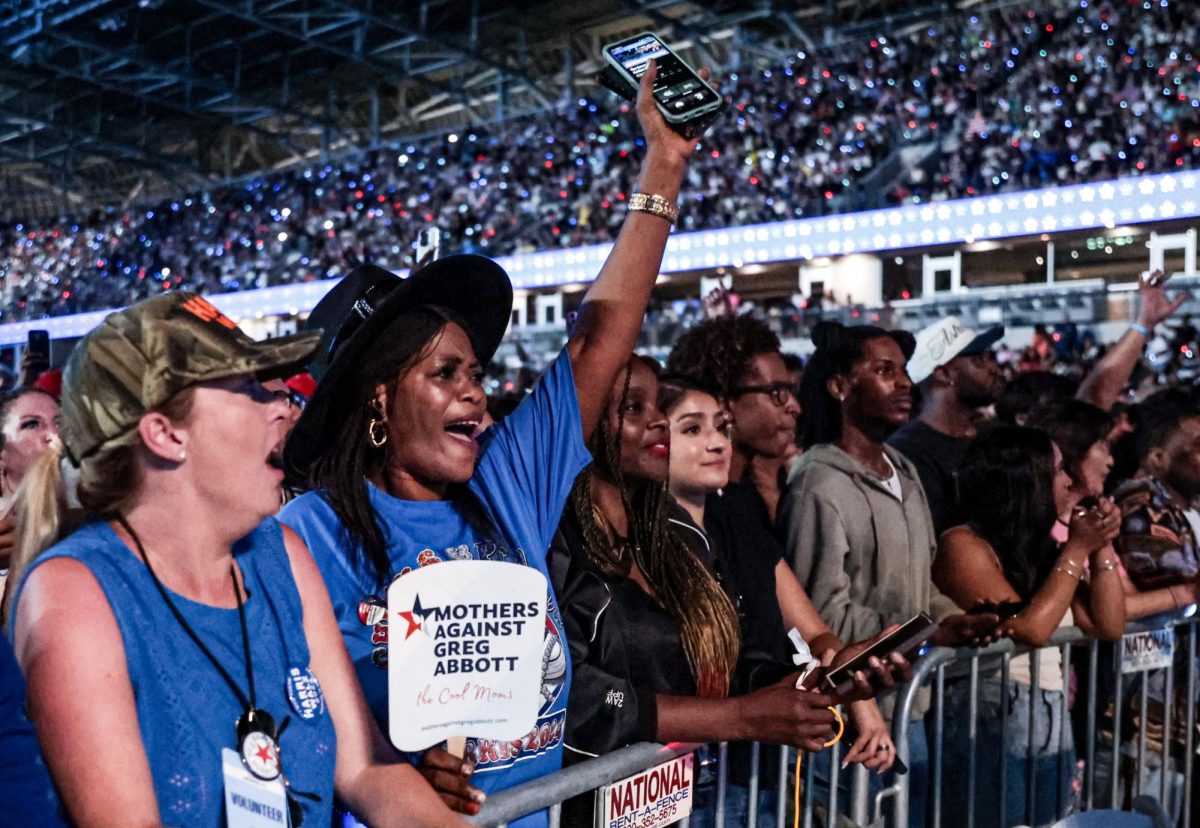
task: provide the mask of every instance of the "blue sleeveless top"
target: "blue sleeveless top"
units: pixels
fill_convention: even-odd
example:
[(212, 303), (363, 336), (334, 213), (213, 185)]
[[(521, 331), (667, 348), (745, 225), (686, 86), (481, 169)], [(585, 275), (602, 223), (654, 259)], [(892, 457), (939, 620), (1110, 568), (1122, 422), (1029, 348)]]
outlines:
[[(235, 723), (244, 711), (229, 686), (172, 615), (143, 562), (120, 540), (106, 521), (86, 525), (36, 559), (26, 574), (49, 559), (67, 557), (83, 562), (94, 575), (109, 601), (122, 636), (129, 676), (137, 704), (139, 727), (152, 773), (162, 823), (181, 828), (217, 828), (225, 825), (222, 748), (236, 749)], [(233, 550), (249, 593), (245, 608), (258, 706), (273, 716), (282, 733), (279, 739), (283, 772), (294, 790), (318, 794), (320, 802), (299, 798), (307, 826), (329, 826), (332, 814), (336, 734), (316, 677), (309, 671), (310, 652), (304, 632), (301, 603), (278, 523), (271, 517), (235, 545)], [(210, 607), (169, 592), (184, 618), (247, 696), (245, 659), (238, 610)], [(14, 600), (19, 601), (23, 580)]]

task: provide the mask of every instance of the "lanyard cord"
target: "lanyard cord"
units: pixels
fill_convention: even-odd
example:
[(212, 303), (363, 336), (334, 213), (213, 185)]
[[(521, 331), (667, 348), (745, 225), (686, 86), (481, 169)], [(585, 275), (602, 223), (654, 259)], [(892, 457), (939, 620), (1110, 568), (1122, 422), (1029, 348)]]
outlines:
[(185, 619), (171, 598), (149, 562), (145, 548), (140, 539), (123, 515), (117, 515), (116, 520), (132, 539), (157, 589), (179, 625), (208, 659), (230, 688), (246, 712), (255, 711), (255, 687), (245, 614), (241, 591), (237, 581), (234, 564), (230, 565), (230, 574), (234, 589), (240, 623), (249, 691), (249, 699)]
[[(801, 766), (803, 751), (798, 749), (795, 768), (794, 789), (794, 811), (793, 828), (799, 828), (801, 816), (801, 808), (800, 810), (802, 781), (801, 774)], [(838, 727), (837, 732), (830, 741), (824, 742), (824, 747), (829, 747), (839, 742), (844, 734), (845, 730), (845, 722), (837, 708), (832, 706), (828, 708), (835, 718)]]

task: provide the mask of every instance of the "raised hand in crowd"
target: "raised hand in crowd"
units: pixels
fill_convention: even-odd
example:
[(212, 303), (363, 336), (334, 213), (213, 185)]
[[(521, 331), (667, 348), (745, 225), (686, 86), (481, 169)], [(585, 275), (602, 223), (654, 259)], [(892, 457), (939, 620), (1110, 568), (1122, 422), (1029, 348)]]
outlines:
[(1077, 399), (1090, 403), (1106, 411), (1110, 410), (1129, 381), (1146, 345), (1153, 337), (1157, 327), (1171, 317), (1189, 297), (1188, 291), (1181, 291), (1172, 298), (1167, 295), (1166, 288), (1171, 276), (1157, 269), (1138, 281), (1139, 310), (1137, 320), (1107, 352), (1083, 381), (1076, 395)]

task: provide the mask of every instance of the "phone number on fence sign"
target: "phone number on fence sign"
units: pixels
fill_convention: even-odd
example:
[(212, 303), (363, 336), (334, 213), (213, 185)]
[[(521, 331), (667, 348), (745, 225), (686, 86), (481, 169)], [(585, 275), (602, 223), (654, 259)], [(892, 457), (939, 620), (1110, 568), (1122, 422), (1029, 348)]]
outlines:
[(681, 792), (652, 806), (648, 806), (641, 812), (625, 815), (611, 820), (606, 828), (654, 828), (672, 823), (686, 816), (690, 811), (681, 811), (679, 805), (673, 803), (669, 804), (663, 804), (679, 797), (687, 797), (689, 792)]

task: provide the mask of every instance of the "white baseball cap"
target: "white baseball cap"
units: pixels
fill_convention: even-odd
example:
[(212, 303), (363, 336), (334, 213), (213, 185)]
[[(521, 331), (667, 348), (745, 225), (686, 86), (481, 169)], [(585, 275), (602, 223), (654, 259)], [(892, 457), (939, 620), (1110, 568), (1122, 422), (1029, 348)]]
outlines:
[(956, 357), (976, 355), (990, 349), (1005, 333), (1003, 325), (996, 325), (979, 334), (967, 328), (955, 316), (948, 316), (921, 330), (916, 336), (916, 348), (906, 367), (912, 383), (917, 384), (929, 378), (937, 367), (946, 364)]

